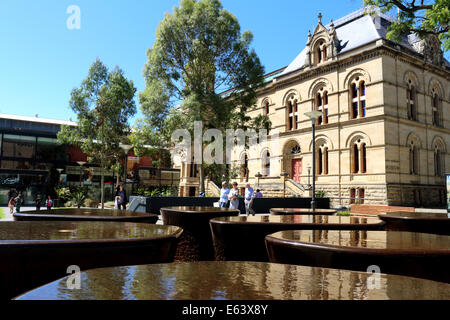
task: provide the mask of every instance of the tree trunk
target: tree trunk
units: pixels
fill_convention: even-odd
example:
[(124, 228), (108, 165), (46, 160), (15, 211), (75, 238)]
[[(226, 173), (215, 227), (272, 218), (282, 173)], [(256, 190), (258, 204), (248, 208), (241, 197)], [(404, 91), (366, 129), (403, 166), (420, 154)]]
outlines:
[(102, 156), (101, 165), (101, 208), (104, 209), (104, 169), (103, 158)]
[[(103, 151), (101, 155), (101, 209), (104, 209), (104, 153)], [(105, 149), (104, 146), (104, 125), (102, 120), (102, 143), (101, 141), (102, 147), (102, 151)]]

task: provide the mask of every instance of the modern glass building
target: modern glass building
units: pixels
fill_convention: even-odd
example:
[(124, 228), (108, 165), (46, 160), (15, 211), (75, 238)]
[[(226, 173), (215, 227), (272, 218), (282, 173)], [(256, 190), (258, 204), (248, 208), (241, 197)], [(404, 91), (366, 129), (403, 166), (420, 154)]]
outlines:
[[(76, 186), (83, 185), (88, 188), (90, 198), (100, 200), (100, 168), (95, 164), (87, 163), (87, 157), (80, 148), (59, 144), (56, 137), (62, 125), (76, 126), (76, 122), (4, 114), (0, 114), (0, 205), (6, 205), (11, 196), (20, 193), (24, 196), (25, 205), (33, 205), (35, 197), (40, 194), (42, 199), (50, 194), (54, 199), (55, 194), (54, 190), (55, 186)], [(148, 157), (136, 157), (131, 150), (128, 154), (127, 169), (127, 176), (132, 178), (144, 173), (156, 170), (159, 172), (164, 170), (152, 168), (152, 159)], [(111, 200), (114, 194), (114, 184), (118, 177), (112, 172), (106, 172), (105, 181), (105, 189), (106, 201)], [(179, 179), (179, 173), (175, 175), (175, 180)], [(170, 184), (177, 183), (171, 179)], [(144, 182), (149, 177), (143, 177)], [(155, 184), (154, 180), (151, 184)]]

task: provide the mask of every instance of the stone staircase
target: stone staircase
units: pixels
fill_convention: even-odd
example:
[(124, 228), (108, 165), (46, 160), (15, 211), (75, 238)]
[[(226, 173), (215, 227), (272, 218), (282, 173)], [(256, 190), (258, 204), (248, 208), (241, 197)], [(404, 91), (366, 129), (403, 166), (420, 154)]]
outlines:
[[(264, 197), (268, 197), (283, 198), (283, 182), (271, 182), (261, 182), (257, 184), (252, 185), (256, 192), (256, 189), (260, 189)], [(308, 190), (305, 190), (304, 186), (290, 179), (286, 179), (286, 186), (285, 197), (310, 197)], [(213, 181), (207, 180), (205, 182), (206, 189), (206, 193), (213, 196), (220, 196), (220, 188)]]
[[(269, 183), (260, 183), (259, 185), (255, 185), (253, 189), (260, 189), (264, 197), (272, 197), (279, 198), (283, 197), (283, 183), (279, 182), (273, 182)], [(286, 182), (286, 186), (285, 197), (293, 197), (295, 196), (300, 197), (308, 196), (307, 192), (298, 185), (293, 183), (287, 179)]]

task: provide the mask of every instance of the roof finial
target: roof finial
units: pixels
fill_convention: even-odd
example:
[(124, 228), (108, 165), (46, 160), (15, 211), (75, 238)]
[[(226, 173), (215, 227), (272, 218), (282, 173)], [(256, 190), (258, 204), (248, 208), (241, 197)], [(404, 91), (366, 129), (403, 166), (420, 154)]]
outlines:
[(319, 11), (318, 18), (320, 25), (322, 22), (322, 15)]

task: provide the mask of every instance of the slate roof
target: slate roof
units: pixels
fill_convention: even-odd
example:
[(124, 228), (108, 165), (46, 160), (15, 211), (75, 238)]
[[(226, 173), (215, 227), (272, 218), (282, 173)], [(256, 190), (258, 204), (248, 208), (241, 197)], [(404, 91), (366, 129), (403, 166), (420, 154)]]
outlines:
[[(380, 39), (387, 39), (388, 27), (396, 18), (383, 13), (372, 16), (366, 13), (369, 8), (365, 7), (346, 16), (335, 21), (334, 22), (337, 38), (339, 40), (338, 55), (355, 49), (359, 47), (376, 41)], [(305, 47), (300, 53), (286, 68), (279, 76), (282, 76), (289, 73), (303, 68), (305, 62), (307, 49)], [(404, 36), (399, 44), (408, 49), (417, 52), (413, 44), (421, 39), (414, 35)], [(446, 59), (445, 62), (448, 67), (450, 64)], [(324, 26), (329, 30), (330, 24)]]

